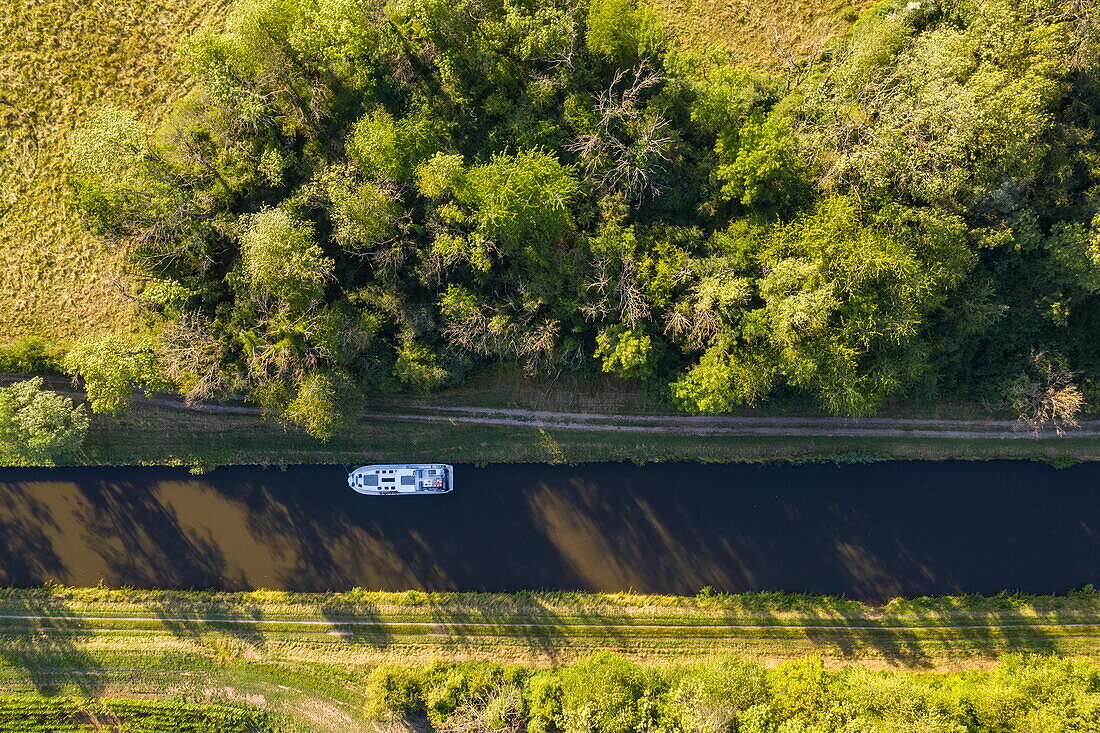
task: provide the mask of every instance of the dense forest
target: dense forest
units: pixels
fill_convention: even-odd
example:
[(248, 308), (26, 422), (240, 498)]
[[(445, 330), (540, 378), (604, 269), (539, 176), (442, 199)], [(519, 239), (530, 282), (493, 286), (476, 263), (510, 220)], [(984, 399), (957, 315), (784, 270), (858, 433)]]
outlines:
[(771, 74), (731, 65), (722, 53), (689, 53), (661, 28), (652, 11), (632, 0), (240, 0), (221, 31), (192, 37), (183, 49), (196, 85), (156, 131), (123, 110), (101, 109), (72, 141), (71, 200), (92, 231), (124, 250), (140, 280), (144, 331), (81, 341), (65, 357), (66, 368), (85, 380), (93, 410), (118, 410), (132, 388), (176, 388), (190, 399), (242, 396), (321, 437), (333, 434), (370, 392), (427, 391), (458, 383), (494, 363), (514, 363), (532, 375), (588, 370), (643, 382), (684, 410), (711, 413), (779, 398), (808, 399), (836, 415), (872, 415), (886, 400), (960, 397), (1013, 405), (1034, 417), (1071, 420), (1086, 402), (1100, 399), (1100, 11), (1085, 0), (888, 0), (864, 14), (847, 35)]

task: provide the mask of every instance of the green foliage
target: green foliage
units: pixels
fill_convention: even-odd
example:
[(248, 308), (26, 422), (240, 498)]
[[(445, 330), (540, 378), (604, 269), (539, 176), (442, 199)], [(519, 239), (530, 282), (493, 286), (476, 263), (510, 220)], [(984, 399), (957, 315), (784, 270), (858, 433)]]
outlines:
[(627, 65), (646, 55), (658, 52), (662, 38), (656, 14), (650, 7), (632, 0), (593, 0), (589, 5), (587, 19), (585, 41), (588, 49), (595, 55), (607, 61)]
[(120, 334), (110, 334), (102, 337), (85, 339), (75, 343), (65, 357), (64, 365), (67, 372), (83, 381), (92, 412), (113, 414), (118, 413), (130, 400), (135, 389), (149, 393), (170, 388), (156, 357), (156, 343), (150, 336), (137, 337)]
[(394, 368), (395, 376), (403, 383), (418, 391), (428, 391), (442, 384), (448, 376), (446, 370), (439, 366), (437, 356), (426, 346), (410, 340), (406, 342), (398, 352)]
[[(672, 694), (679, 717), (678, 723), (679, 729), (697, 731), (701, 733), (721, 733), (730, 729), (750, 709), (765, 707), (769, 697), (766, 672), (758, 666), (735, 657), (729, 656), (696, 667), (688, 671), (675, 685)], [(743, 720), (739, 730), (751, 729)]]
[(42, 389), (43, 378), (38, 377), (0, 388), (0, 461), (5, 465), (52, 465), (76, 455), (82, 447), (89, 425), (87, 410), (83, 405), (75, 406), (70, 398)]
[(648, 6), (629, 0), (539, 4), (525, 0), (409, 0), (364, 12), (351, 0), (239, 0), (221, 33), (200, 33), (184, 50), (197, 84), (158, 132), (119, 110), (100, 110), (74, 139), (72, 198), (94, 229), (128, 255), (131, 266), (151, 283), (142, 308), (164, 351), (129, 376), (85, 376), (102, 407), (162, 372), (191, 396), (244, 395), (321, 437), (338, 431), (345, 398), (365, 388), (425, 391), (460, 381), (498, 360), (515, 362), (530, 374), (587, 369), (664, 384), (683, 409), (712, 413), (760, 403), (776, 393), (812, 399), (834, 414), (867, 415), (889, 399), (965, 394), (995, 401), (1033, 352), (1058, 352), (1087, 385), (1099, 375), (1100, 286), (1100, 54), (1088, 8), (1068, 0), (883, 3), (815, 58), (774, 75), (735, 67), (721, 53), (688, 54), (663, 34)]
[(562, 718), (562, 707), (560, 681), (559, 677), (552, 672), (542, 671), (534, 674), (529, 678), (525, 687), (526, 707), (528, 715), (528, 730), (532, 733), (550, 733), (556, 730), (558, 723)]
[(396, 181), (407, 181), (411, 179), (417, 165), (438, 151), (445, 138), (443, 127), (440, 121), (422, 112), (397, 121), (382, 107), (363, 117), (352, 129), (348, 141), (350, 157), (360, 171), (369, 176), (375, 176)]
[(667, 689), (664, 680), (653, 672), (609, 653), (597, 653), (560, 672), (562, 716), (561, 727), (565, 733), (585, 733), (597, 731), (609, 733), (629, 733), (659, 730), (664, 723)]
[(740, 126), (734, 151), (728, 150), (729, 142), (721, 137), (716, 147), (720, 162), (715, 173), (723, 183), (721, 191), (725, 197), (736, 199), (743, 205), (770, 212), (791, 210), (809, 197), (805, 165), (799, 154), (788, 120), (777, 114), (766, 116), (757, 111)]
[(639, 328), (630, 328), (622, 324), (616, 324), (601, 331), (596, 337), (597, 346), (595, 356), (601, 359), (603, 371), (625, 377), (646, 377), (650, 372), (651, 338)]
[(0, 373), (13, 374), (63, 374), (64, 350), (58, 345), (33, 336), (20, 338), (0, 347)]
[[(758, 664), (726, 656), (684, 669), (643, 667), (606, 653), (597, 653), (570, 665), (530, 674), (482, 663), (435, 665), (419, 670), (387, 666), (374, 669), (368, 684), (373, 700), (389, 695), (379, 715), (416, 715), (426, 711), (435, 730), (507, 730), (523, 726), (533, 733), (663, 732), (668, 733), (796, 733), (918, 731), (933, 733), (992, 733), (1000, 731), (1091, 731), (1100, 721), (1100, 671), (1091, 663), (1052, 658), (1011, 656), (991, 670), (933, 674), (908, 671), (873, 672), (856, 665), (828, 671), (816, 656), (784, 663), (769, 671)], [(523, 690), (521, 702), (501, 690)], [(486, 701), (508, 699), (503, 708)], [(510, 711), (506, 716), (495, 715), (500, 708)]]
[(290, 301), (298, 301), (318, 297), (326, 281), (331, 279), (333, 264), (314, 241), (313, 229), (309, 224), (295, 219), (283, 209), (269, 208), (252, 215), (243, 221), (245, 228), (241, 236), (241, 259), (244, 278), (248, 284), (278, 298)]
[(196, 206), (179, 171), (175, 170), (152, 145), (152, 132), (131, 113), (111, 108), (102, 108), (74, 133), (69, 155), (74, 167), (69, 181), (71, 200), (91, 228), (115, 244), (127, 248), (140, 268), (159, 274), (177, 268), (190, 269), (205, 257), (211, 223)]
[(359, 181), (348, 168), (336, 167), (325, 172), (322, 177), (322, 183), (331, 206), (331, 214), (335, 230), (334, 239), (345, 249), (355, 252), (369, 249), (393, 240), (398, 236), (401, 212), (395, 191), (374, 180)]
[(724, 412), (738, 405), (754, 406), (772, 389), (775, 379), (775, 368), (759, 354), (748, 354), (730, 353), (721, 345), (715, 345), (708, 349), (697, 364), (671, 386), (672, 395), (680, 406), (690, 411), (708, 414)]
[(514, 156), (497, 155), (487, 164), (469, 169), (460, 187), (453, 191), (456, 199), (469, 207), (474, 228), (472, 236), (475, 240), (501, 246), (506, 252), (533, 259), (531, 252), (543, 262), (549, 257), (548, 249), (567, 233), (570, 222), (569, 204), (577, 189), (577, 183), (570, 169), (562, 165), (554, 155), (538, 151), (527, 151)]
[(380, 665), (371, 670), (367, 680), (366, 701), (366, 712), (373, 718), (381, 719), (404, 716), (424, 712), (422, 675), (413, 670), (395, 665)]
[(339, 373), (314, 372), (307, 375), (297, 387), (297, 393), (285, 408), (285, 418), (301, 427), (310, 435), (321, 440), (329, 440), (356, 418), (360, 401), (356, 392), (347, 377)]
[(830, 686), (831, 674), (825, 670), (822, 660), (817, 657), (809, 657), (779, 665), (769, 676), (769, 685), (772, 697), (771, 707), (780, 720), (797, 720), (803, 723), (815, 723), (824, 718), (831, 702)]

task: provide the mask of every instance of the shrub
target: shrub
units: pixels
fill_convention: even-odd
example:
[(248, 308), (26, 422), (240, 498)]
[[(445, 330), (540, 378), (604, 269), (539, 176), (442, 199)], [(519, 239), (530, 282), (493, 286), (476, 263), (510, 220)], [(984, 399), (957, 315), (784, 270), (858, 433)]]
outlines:
[(388, 664), (375, 667), (368, 676), (365, 708), (368, 715), (380, 719), (405, 716), (424, 712), (422, 681), (421, 673), (411, 668)]
[(82, 379), (93, 413), (117, 413), (129, 402), (135, 389), (140, 389), (147, 393), (170, 388), (170, 384), (163, 375), (155, 353), (155, 343), (151, 336), (136, 337), (125, 334), (110, 334), (101, 337), (85, 339), (74, 345), (65, 358), (64, 367), (67, 372)]
[(58, 345), (37, 337), (24, 337), (0, 346), (0, 373), (33, 375), (38, 374), (64, 374), (63, 366), (64, 350)]
[(607, 652), (599, 652), (560, 672), (562, 714), (560, 727), (567, 733), (587, 733), (594, 730), (603, 733), (633, 733), (657, 728), (667, 714), (667, 685), (657, 672), (647, 669)]

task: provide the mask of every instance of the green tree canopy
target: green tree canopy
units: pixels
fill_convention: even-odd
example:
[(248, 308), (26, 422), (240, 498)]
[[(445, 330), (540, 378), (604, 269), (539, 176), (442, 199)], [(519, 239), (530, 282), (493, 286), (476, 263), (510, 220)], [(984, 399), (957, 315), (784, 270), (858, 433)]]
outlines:
[(38, 377), (0, 388), (0, 460), (5, 465), (54, 465), (63, 460), (74, 458), (82, 448), (89, 426), (88, 412), (83, 405), (74, 405), (70, 398), (43, 389), (43, 378)]
[(130, 389), (173, 384), (193, 397), (251, 397), (273, 414), (324, 436), (347, 417), (331, 390), (429, 390), (457, 383), (499, 361), (551, 376), (567, 370), (644, 380), (688, 411), (718, 412), (781, 395), (813, 401), (835, 414), (868, 415), (887, 399), (961, 395), (999, 401), (1034, 353), (1059, 353), (1085, 386), (1100, 380), (1100, 308), (1100, 52), (1091, 5), (1070, 0), (922, 2), (887, 0), (866, 11), (847, 36), (777, 74), (732, 66), (722, 52), (692, 53), (659, 27), (652, 10), (632, 0), (408, 0), (364, 8), (351, 0), (238, 0), (221, 32), (202, 32), (186, 44), (185, 55), (196, 84), (156, 131), (119, 110), (99, 110), (73, 139), (72, 199), (95, 231), (115, 244), (148, 287), (136, 321), (147, 336), (77, 345), (68, 368), (87, 380), (94, 409), (118, 409)]

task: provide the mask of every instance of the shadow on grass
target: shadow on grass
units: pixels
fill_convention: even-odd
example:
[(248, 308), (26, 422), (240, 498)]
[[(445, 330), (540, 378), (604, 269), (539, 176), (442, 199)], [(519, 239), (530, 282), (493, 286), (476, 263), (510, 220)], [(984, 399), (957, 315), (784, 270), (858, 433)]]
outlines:
[[(878, 658), (898, 667), (931, 668), (939, 659), (996, 659), (1008, 653), (1052, 654), (1065, 652), (1063, 641), (1068, 637), (1082, 634), (1093, 636), (1100, 630), (1097, 612), (1100, 602), (1091, 610), (1084, 604), (1076, 609), (1040, 608), (1021, 608), (1011, 602), (979, 597), (937, 598), (914, 602), (904, 601), (877, 608), (842, 598), (787, 595), (789, 606), (773, 604), (782, 594), (754, 596), (735, 596), (715, 599), (715, 603), (727, 606), (722, 623), (743, 624), (747, 617), (764, 627), (755, 636), (760, 642), (789, 640), (809, 642), (818, 652), (847, 660)], [(1097, 624), (1089, 628), (1056, 628), (1049, 624)]]
[(85, 647), (94, 633), (85, 621), (79, 620), (63, 599), (57, 598), (48, 587), (34, 592), (25, 592), (5, 602), (5, 615), (11, 617), (22, 616), (39, 618), (9, 618), (0, 620), (0, 657), (6, 666), (21, 672), (38, 693), (46, 695), (77, 693), (88, 698), (102, 694), (105, 684), (104, 668)]
[[(92, 633), (85, 622), (57, 617), (74, 616), (64, 601), (47, 588), (24, 594), (6, 605), (5, 616), (46, 617), (0, 619), (0, 656), (6, 665), (22, 672), (38, 692), (48, 694), (74, 690), (89, 696), (98, 694), (103, 686), (100, 666), (84, 646)], [(24, 484), (12, 483), (0, 495), (0, 577), (5, 585), (25, 577), (58, 580), (65, 578), (67, 566), (55, 550), (50, 537), (61, 531), (48, 505), (31, 495)]]

